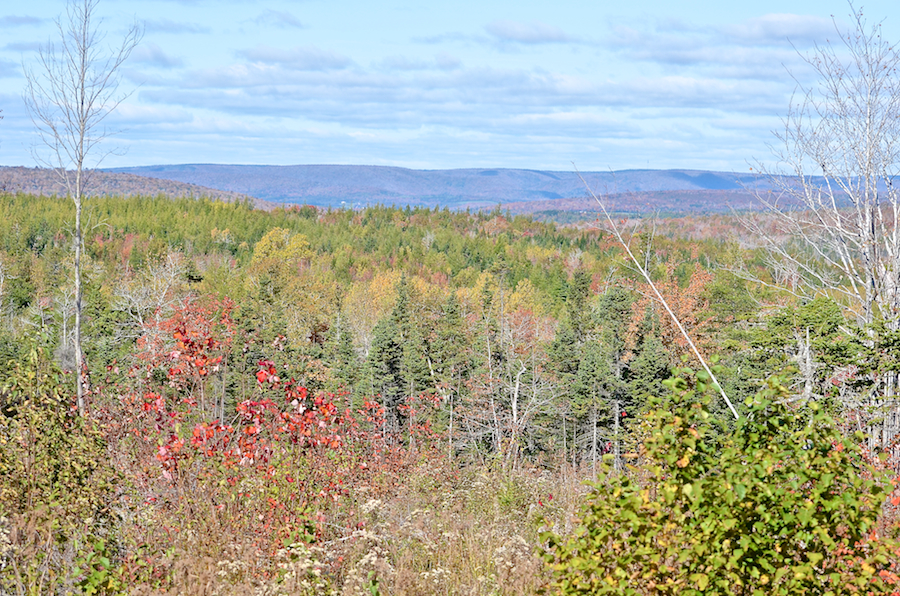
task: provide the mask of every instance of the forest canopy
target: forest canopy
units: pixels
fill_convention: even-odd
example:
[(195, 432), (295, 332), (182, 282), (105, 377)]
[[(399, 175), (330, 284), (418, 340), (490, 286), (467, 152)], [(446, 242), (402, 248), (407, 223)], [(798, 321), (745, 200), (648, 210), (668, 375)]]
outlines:
[[(596, 478), (599, 490), (630, 478), (639, 491), (652, 485), (653, 442), (669, 432), (659, 421), (660, 407), (672, 409), (691, 387), (668, 382), (674, 369), (699, 363), (612, 235), (595, 225), (565, 227), (505, 213), (383, 207), (333, 211), (301, 206), (262, 211), (248, 204), (164, 197), (91, 197), (85, 212), (85, 356), (92, 387), (84, 418), (73, 412), (71, 205), (66, 199), (4, 194), (0, 203), (0, 370), (4, 441), (13, 446), (0, 463), (0, 503), (17, 565), (3, 568), (8, 586), (76, 585), (85, 593), (154, 589), (185, 592), (196, 588), (180, 569), (238, 588), (257, 581), (277, 590), (377, 589), (385, 593), (439, 593), (444, 584), (481, 593), (529, 593), (550, 582), (554, 566), (541, 563), (540, 549), (569, 535), (589, 495), (579, 481)], [(627, 222), (632, 249), (705, 357), (716, 360), (716, 375), (743, 416), (762, 416), (757, 400), (777, 373), (789, 404), (783, 418), (816, 407), (835, 437), (862, 428), (867, 435), (846, 445), (860, 470), (893, 466), (896, 423), (892, 402), (874, 397), (880, 373), (896, 366), (892, 332), (857, 325), (837, 297), (825, 292), (808, 301), (776, 289), (762, 250), (735, 241), (739, 221), (717, 217)], [(730, 448), (739, 461), (747, 421), (735, 422), (720, 397), (706, 396), (706, 451), (713, 460)], [(404, 531), (411, 510), (425, 511), (425, 535)], [(491, 566), (481, 580), (466, 567), (464, 556), (479, 556)], [(893, 513), (870, 510), (867, 526), (889, 524)], [(211, 561), (236, 565), (225, 575), (205, 566)], [(877, 477), (859, 490), (892, 491)], [(887, 557), (873, 562), (889, 572)], [(547, 528), (562, 534), (548, 543)]]

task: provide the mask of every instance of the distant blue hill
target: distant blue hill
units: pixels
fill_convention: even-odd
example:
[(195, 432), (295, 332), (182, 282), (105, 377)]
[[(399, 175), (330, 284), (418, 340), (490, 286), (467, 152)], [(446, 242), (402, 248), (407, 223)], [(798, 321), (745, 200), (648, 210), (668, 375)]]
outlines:
[[(171, 180), (239, 193), (277, 203), (309, 204), (328, 207), (357, 207), (375, 204), (460, 208), (479, 208), (533, 202), (551, 210), (557, 201), (560, 208), (567, 209), (567, 200), (589, 197), (586, 188), (574, 171), (546, 171), (515, 169), (481, 169), (419, 170), (381, 166), (329, 165), (270, 166), (249, 165), (187, 164), (116, 168), (107, 171)], [(635, 194), (649, 196), (675, 191), (682, 196), (684, 192), (698, 191), (703, 204), (711, 203), (712, 211), (728, 207), (723, 204), (716, 209), (717, 204), (732, 195), (746, 198), (748, 188), (759, 186), (762, 179), (751, 173), (742, 174), (693, 170), (625, 170), (614, 172), (583, 172), (583, 176), (595, 192), (605, 195)], [(699, 206), (694, 205), (684, 210), (697, 210)]]

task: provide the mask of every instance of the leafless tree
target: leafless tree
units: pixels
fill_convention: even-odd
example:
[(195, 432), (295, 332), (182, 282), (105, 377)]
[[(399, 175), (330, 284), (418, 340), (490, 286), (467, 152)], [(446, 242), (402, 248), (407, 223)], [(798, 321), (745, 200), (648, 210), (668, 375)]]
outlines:
[(0, 310), (2, 310), (2, 307), (4, 296), (5, 283), (6, 279), (10, 277), (7, 265), (6, 267), (1, 259), (0, 262)]
[[(880, 320), (896, 330), (900, 320), (900, 232), (896, 225), (900, 211), (900, 190), (894, 184), (900, 170), (900, 53), (895, 46), (882, 38), (880, 24), (869, 27), (861, 11), (853, 10), (853, 29), (844, 33), (836, 26), (839, 43), (826, 43), (804, 57), (818, 79), (813, 86), (800, 85), (781, 128), (775, 133), (778, 143), (774, 150), (778, 166), (760, 169), (773, 183), (776, 191), (758, 194), (764, 205), (777, 216), (778, 230), (774, 233), (760, 231), (779, 271), (790, 272), (789, 289), (800, 296), (813, 296), (822, 291), (843, 296), (861, 326)], [(794, 240), (784, 243), (785, 234)]]
[(132, 271), (125, 275), (116, 288), (113, 308), (126, 314), (129, 320), (120, 331), (121, 338), (133, 340), (145, 333), (159, 333), (162, 320), (170, 316), (176, 305), (184, 300), (186, 293), (184, 275), (186, 268), (186, 261), (182, 253), (170, 252), (165, 259), (150, 263), (142, 272), (136, 273)]
[[(883, 38), (880, 22), (871, 26), (851, 2), (851, 28), (845, 32), (835, 21), (836, 38), (803, 56), (816, 81), (806, 86), (798, 79), (798, 89), (776, 137), (774, 150), (777, 166), (759, 168), (775, 188), (758, 196), (773, 215), (778, 228), (765, 230), (751, 222), (748, 226), (767, 242), (775, 283), (799, 298), (810, 298), (822, 293), (838, 299), (855, 317), (858, 326), (873, 337), (875, 323), (890, 332), (900, 330), (900, 229), (896, 226), (900, 215), (900, 190), (897, 186), (900, 163), (900, 49)], [(845, 406), (857, 412), (868, 412), (872, 442), (879, 436), (885, 445), (900, 431), (897, 403), (897, 372), (885, 371), (873, 376), (874, 388), (867, 396), (842, 396)], [(817, 365), (807, 337), (798, 334), (796, 360), (805, 380), (803, 396), (811, 395), (810, 381)]]
[(15, 279), (8, 264), (3, 262), (3, 255), (0, 253), (0, 325), (5, 325), (7, 322), (7, 314), (8, 314), (6, 297), (7, 289), (6, 284), (7, 280)]
[(142, 29), (136, 25), (132, 26), (118, 45), (108, 47), (98, 27), (99, 21), (94, 17), (99, 0), (69, 0), (65, 17), (57, 20), (58, 39), (41, 48), (36, 65), (24, 67), (27, 83), (24, 99), (46, 152), (35, 150), (35, 158), (42, 166), (54, 169), (75, 207), (75, 236), (74, 241), (75, 263), (75, 315), (74, 346), (77, 374), (76, 388), (79, 412), (84, 413), (84, 395), (89, 386), (82, 346), (82, 308), (83, 304), (81, 260), (83, 248), (82, 225), (82, 207), (91, 167), (96, 167), (109, 152), (101, 152), (99, 145), (113, 132), (105, 127), (106, 117), (128, 96), (119, 92), (120, 72), (122, 66), (142, 38)]

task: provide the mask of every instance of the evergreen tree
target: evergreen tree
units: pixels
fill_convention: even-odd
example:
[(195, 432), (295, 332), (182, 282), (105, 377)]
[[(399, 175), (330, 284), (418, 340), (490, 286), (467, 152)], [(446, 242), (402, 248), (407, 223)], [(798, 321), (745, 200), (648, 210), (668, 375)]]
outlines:
[(378, 323), (373, 332), (373, 340), (369, 358), (373, 389), (381, 394), (389, 424), (396, 429), (400, 418), (400, 407), (405, 399), (416, 395), (427, 388), (430, 378), (424, 351), (424, 338), (418, 326), (418, 321), (412, 315), (408, 281), (404, 276), (398, 284), (396, 301), (392, 312)]
[(400, 376), (402, 353), (402, 346), (399, 340), (399, 331), (391, 317), (385, 317), (376, 324), (373, 333), (372, 343), (368, 359), (368, 373), (372, 391), (380, 395), (381, 400), (389, 425), (393, 428), (396, 423), (397, 411), (400, 401), (402, 382)]
[(608, 288), (606, 292), (599, 297), (596, 316), (603, 342), (607, 347), (607, 352), (613, 365), (613, 371), (618, 378), (623, 377), (624, 357), (626, 350), (628, 327), (632, 312), (633, 296), (628, 290), (618, 285)]
[(629, 406), (635, 410), (641, 410), (646, 404), (649, 397), (658, 397), (664, 394), (665, 389), (663, 383), (670, 375), (670, 356), (658, 335), (659, 322), (655, 313), (649, 307), (641, 326), (640, 336), (635, 349), (636, 356), (629, 364), (629, 381), (630, 393)]
[(459, 303), (455, 294), (451, 292), (441, 308), (441, 315), (436, 322), (432, 340), (428, 346), (429, 371), (433, 372), (434, 383), (452, 383), (457, 382), (467, 374), (471, 366), (468, 355), (468, 349)]
[(568, 290), (566, 298), (566, 307), (569, 323), (574, 333), (576, 341), (580, 343), (584, 341), (591, 325), (591, 314), (588, 308), (588, 299), (590, 292), (591, 276), (582, 269), (578, 269), (574, 273), (568, 285)]
[(548, 350), (551, 365), (557, 374), (558, 381), (563, 388), (568, 387), (578, 370), (582, 354), (579, 343), (576, 338), (576, 331), (567, 323), (562, 323)]
[(421, 318), (414, 315), (408, 280), (404, 275), (398, 285), (397, 301), (391, 315), (398, 332), (398, 338), (401, 348), (400, 371), (401, 387), (405, 398), (414, 396), (426, 389), (429, 384), (430, 378), (427, 361), (425, 354), (424, 335), (420, 326)]
[(328, 331), (323, 352), (323, 358), (327, 366), (331, 369), (332, 385), (330, 389), (335, 390), (342, 388), (352, 393), (361, 376), (360, 364), (354, 349), (352, 332), (339, 312)]

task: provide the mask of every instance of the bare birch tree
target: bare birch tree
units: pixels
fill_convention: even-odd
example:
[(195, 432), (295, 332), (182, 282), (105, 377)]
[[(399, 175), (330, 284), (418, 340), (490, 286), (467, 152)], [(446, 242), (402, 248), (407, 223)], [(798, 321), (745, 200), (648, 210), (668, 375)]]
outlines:
[(105, 127), (105, 119), (129, 95), (119, 93), (120, 69), (142, 37), (142, 30), (136, 25), (131, 27), (118, 45), (110, 46), (104, 43), (105, 36), (98, 29), (99, 21), (94, 17), (99, 0), (68, 0), (65, 18), (57, 19), (58, 39), (40, 48), (36, 65), (24, 68), (27, 81), (24, 99), (42, 144), (48, 152), (34, 151), (35, 158), (42, 166), (52, 168), (57, 172), (68, 196), (75, 205), (74, 255), (75, 314), (74, 347), (77, 372), (76, 390), (79, 413), (84, 414), (84, 395), (89, 386), (82, 346), (82, 255), (83, 251), (82, 208), (91, 167), (96, 167), (109, 152), (101, 152), (99, 146), (112, 132)]
[(775, 192), (759, 193), (760, 200), (776, 217), (779, 228), (774, 234), (756, 229), (767, 241), (775, 268), (791, 273), (789, 290), (800, 296), (811, 297), (822, 291), (842, 296), (861, 326), (880, 320), (896, 330), (900, 319), (900, 232), (896, 225), (900, 211), (900, 188), (895, 187), (895, 178), (900, 172), (900, 51), (882, 37), (880, 24), (869, 27), (861, 11), (853, 11), (853, 29), (844, 33), (836, 26), (839, 43), (826, 43), (804, 57), (818, 79), (813, 86), (800, 86), (781, 128), (775, 132), (778, 142), (774, 152), (779, 164), (774, 169), (760, 168), (775, 186)]
[(186, 269), (186, 261), (182, 253), (170, 252), (165, 259), (150, 263), (143, 272), (137, 273), (131, 271), (122, 277), (115, 290), (113, 308), (126, 314), (130, 322), (121, 327), (118, 334), (122, 339), (133, 340), (147, 333), (155, 334), (160, 332), (162, 321), (171, 315), (177, 304), (183, 301), (186, 294), (184, 276)]
[[(759, 224), (747, 226), (766, 242), (776, 283), (796, 296), (809, 299), (824, 294), (836, 299), (855, 316), (856, 322), (873, 340), (876, 326), (891, 332), (900, 330), (900, 191), (896, 185), (900, 164), (900, 57), (898, 47), (882, 38), (881, 24), (869, 25), (864, 15), (851, 4), (851, 28), (844, 32), (835, 21), (836, 40), (817, 47), (804, 58), (817, 82), (811, 85), (800, 84), (781, 127), (775, 134), (777, 141), (774, 151), (778, 166), (760, 169), (774, 185), (774, 190), (758, 196), (774, 217), (778, 229), (763, 230)], [(842, 397), (846, 407), (869, 420), (870, 443), (889, 444), (900, 431), (896, 371), (886, 370), (872, 373), (873, 389), (866, 395)], [(817, 365), (807, 336), (797, 335), (797, 363), (805, 380), (803, 396), (812, 396), (811, 378)]]

